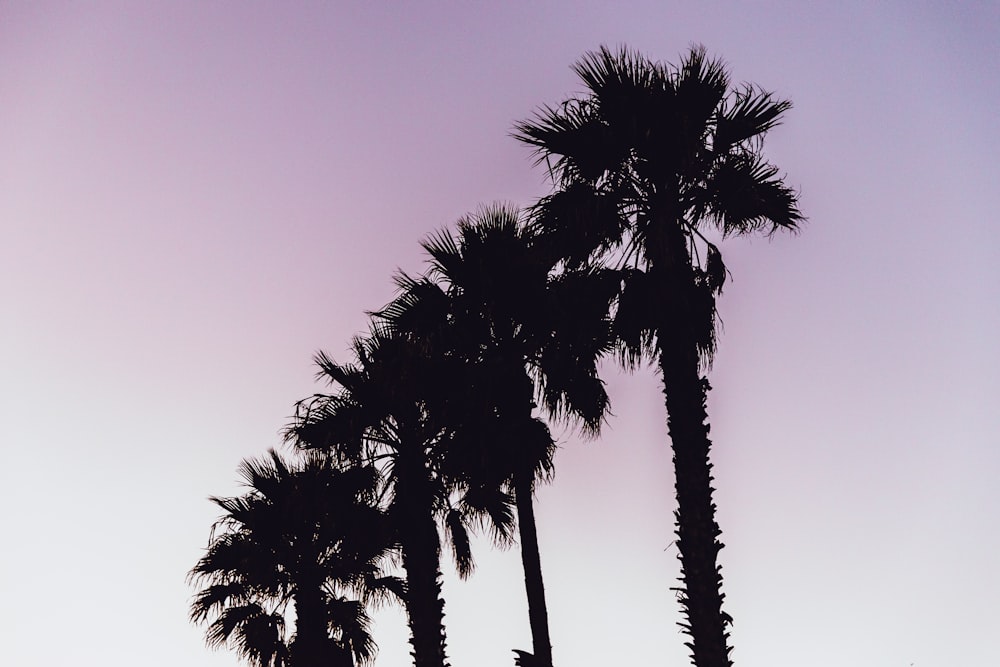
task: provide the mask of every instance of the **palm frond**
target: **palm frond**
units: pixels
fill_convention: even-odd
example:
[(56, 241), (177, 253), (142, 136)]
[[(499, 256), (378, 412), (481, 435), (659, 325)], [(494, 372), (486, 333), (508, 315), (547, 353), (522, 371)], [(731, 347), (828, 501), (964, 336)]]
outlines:
[(449, 229), (441, 229), (431, 234), (421, 242), (421, 246), (431, 257), (432, 272), (446, 279), (456, 278), (460, 280), (460, 276), (455, 276), (456, 271), (461, 272), (463, 267), (462, 254), (457, 240)]
[(707, 245), (707, 254), (704, 271), (706, 281), (713, 294), (720, 294), (725, 283), (728, 272), (722, 258), (721, 253), (716, 245), (709, 243)]
[(327, 600), (326, 610), (328, 623), (334, 630), (337, 641), (343, 649), (350, 652), (357, 664), (369, 665), (373, 662), (377, 652), (377, 647), (370, 632), (371, 620), (368, 615), (363, 604), (357, 601), (339, 598)]
[[(602, 121), (593, 104), (582, 100), (569, 100), (559, 108), (544, 107), (537, 112), (534, 119), (516, 124), (514, 130), (514, 138), (534, 148), (537, 163), (550, 162), (550, 175), (554, 182), (565, 184), (578, 181), (595, 182), (607, 173), (619, 167), (627, 158), (629, 154), (627, 145), (614, 135), (606, 123)], [(554, 157), (555, 163), (549, 161)]]
[[(206, 633), (206, 642), (213, 647), (224, 646), (234, 634), (238, 634), (237, 641), (244, 644), (249, 640), (251, 644), (259, 646), (272, 646), (283, 641), (281, 634), (284, 628), (284, 617), (278, 613), (269, 613), (260, 605), (256, 603), (228, 606), (209, 627)], [(255, 635), (253, 630), (263, 631)]]
[(651, 125), (652, 118), (645, 114), (654, 109), (669, 113), (676, 90), (673, 82), (662, 65), (651, 61), (643, 55), (623, 47), (615, 53), (603, 46), (597, 51), (588, 53), (572, 67), (590, 92), (589, 100), (594, 106), (595, 114), (616, 140), (619, 151), (626, 151)]
[(554, 264), (557, 258), (562, 259), (569, 268), (574, 269), (590, 264), (595, 256), (605, 254), (620, 245), (629, 224), (626, 216), (622, 213), (616, 200), (587, 182), (576, 182), (538, 201), (530, 210), (531, 226), (538, 239), (537, 243)]
[(506, 548), (513, 543), (515, 526), (515, 522), (513, 510), (514, 500), (512, 495), (504, 489), (502, 484), (477, 484), (469, 487), (462, 496), (461, 501), (465, 515), (473, 517), (479, 526), (485, 528), (489, 533), (494, 544), (500, 548)]
[(734, 146), (750, 139), (763, 136), (770, 130), (780, 124), (782, 115), (792, 107), (791, 101), (777, 100), (772, 93), (764, 91), (755, 86), (747, 84), (733, 94), (732, 100), (725, 103), (721, 109), (716, 122), (715, 132), (712, 138), (712, 151), (718, 155), (724, 155)]
[(364, 581), (364, 601), (377, 608), (386, 604), (400, 604), (405, 600), (407, 589), (405, 580), (395, 576), (380, 576), (370, 575)]
[(210, 615), (238, 600), (246, 602), (251, 592), (243, 582), (229, 582), (209, 585), (200, 591), (196, 596), (190, 607), (190, 620), (195, 623), (200, 623), (208, 619)]
[(656, 303), (659, 297), (657, 289), (647, 273), (639, 270), (628, 270), (623, 273), (623, 284), (614, 317), (613, 329), (618, 345), (618, 356), (622, 365), (628, 369), (635, 369), (646, 359), (652, 358), (655, 354), (655, 342), (657, 332), (663, 324), (662, 314), (657, 311), (655, 306), (651, 308), (650, 304)]
[(742, 152), (728, 156), (721, 162), (711, 175), (709, 197), (706, 203), (706, 211), (726, 235), (747, 233), (763, 229), (773, 232), (779, 229), (795, 230), (804, 218), (798, 208), (798, 197), (778, 175), (778, 169), (755, 153)]
[(687, 131), (694, 139), (701, 140), (700, 132), (696, 128), (704, 128), (727, 94), (729, 86), (729, 78), (724, 61), (708, 58), (705, 47), (698, 45), (690, 49), (677, 71), (677, 105), (683, 116)]
[(439, 284), (426, 277), (414, 278), (400, 273), (396, 280), (400, 291), (393, 300), (381, 309), (370, 314), (375, 319), (385, 324), (391, 332), (414, 336), (416, 341), (429, 344), (441, 338), (442, 330), (446, 323), (449, 311), (449, 303), (448, 296)]
[(261, 667), (287, 667), (289, 663), (289, 654), (288, 645), (284, 637), (285, 628), (283, 615), (276, 613), (262, 613), (250, 616), (242, 622), (236, 634), (236, 645), (237, 651), (252, 663)]
[[(314, 357), (314, 362), (318, 368), (316, 377), (323, 380), (332, 386), (341, 386), (349, 389), (356, 381), (361, 369), (351, 364), (339, 364), (324, 351), (318, 351)], [(351, 343), (356, 347), (360, 344), (357, 338)]]
[(463, 579), (469, 578), (475, 568), (475, 564), (471, 549), (471, 543), (465, 519), (462, 512), (459, 508), (451, 508), (445, 516), (445, 523), (448, 539), (448, 543), (451, 549), (459, 576)]

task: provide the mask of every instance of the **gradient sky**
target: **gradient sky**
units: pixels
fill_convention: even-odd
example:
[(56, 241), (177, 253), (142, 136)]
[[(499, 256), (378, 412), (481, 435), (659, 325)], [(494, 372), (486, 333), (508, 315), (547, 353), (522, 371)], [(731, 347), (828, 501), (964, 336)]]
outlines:
[[(728, 241), (723, 248), (734, 279), (719, 304), (724, 326), (710, 402), (725, 585), (739, 667), (945, 667), (995, 664), (1000, 541), (1000, 231), (1000, 129), (1000, 5), (990, 2), (797, 3), (562, 2), (280, 3), (121, 2), (0, 4), (0, 506), (3, 529), (0, 623), (4, 663), (26, 667), (70, 664), (236, 666), (235, 654), (209, 651), (186, 618), (191, 593), (184, 576), (203, 551), (216, 510), (205, 497), (238, 493), (236, 465), (276, 445), (296, 400), (318, 390), (310, 357), (320, 348), (344, 360), (350, 336), (366, 327), (364, 313), (391, 298), (393, 270), (420, 271), (419, 238), (487, 202), (527, 203), (548, 191), (545, 175), (508, 135), (514, 122), (580, 89), (568, 66), (591, 48), (624, 44), (673, 63), (694, 42), (729, 61), (737, 80), (755, 81), (796, 104), (768, 141), (768, 153), (798, 189), (809, 223), (798, 236)], [(658, 382), (649, 371), (625, 377), (608, 369), (615, 414), (598, 442), (563, 437), (554, 484), (540, 490), (538, 510), (556, 665), (688, 664), (672, 593), (678, 570), (672, 535), (672, 476)], [(510, 666), (512, 648), (530, 648), (517, 551), (490, 553), (482, 543), (472, 581), (446, 581), (448, 635), (452, 665)], [(406, 664), (405, 628), (399, 611), (379, 615), (380, 667)]]

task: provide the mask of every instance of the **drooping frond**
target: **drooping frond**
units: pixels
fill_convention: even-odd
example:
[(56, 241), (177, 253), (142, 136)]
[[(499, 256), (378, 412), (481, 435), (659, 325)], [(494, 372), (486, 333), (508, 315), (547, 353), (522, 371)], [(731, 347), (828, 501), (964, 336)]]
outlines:
[(610, 407), (608, 396), (597, 369), (599, 361), (613, 349), (614, 340), (609, 312), (619, 290), (620, 280), (618, 272), (600, 268), (565, 272), (551, 279), (546, 304), (549, 327), (554, 334), (545, 339), (540, 348), (537, 379), (542, 402), (550, 414), (558, 419), (570, 418), (580, 422), (586, 434), (596, 435)]
[(489, 533), (494, 543), (501, 548), (506, 548), (512, 544), (514, 537), (515, 520), (513, 512), (514, 500), (512, 494), (505, 490), (503, 484), (481, 484), (468, 487), (462, 495), (461, 502), (464, 508), (464, 514), (472, 519), (481, 528), (485, 528)]
[(658, 309), (649, 307), (658, 297), (656, 285), (647, 273), (639, 270), (627, 270), (622, 273), (623, 285), (617, 303), (614, 317), (613, 328), (618, 345), (618, 356), (625, 369), (635, 370), (644, 360), (654, 357), (656, 335), (661, 326), (667, 326), (660, 318), (661, 314)]
[(405, 580), (395, 576), (385, 576), (372, 574), (367, 576), (364, 581), (364, 602), (376, 608), (388, 604), (401, 604), (405, 600), (407, 589)]
[(232, 645), (242, 657), (261, 667), (269, 667), (287, 664), (287, 646), (285, 636), (285, 624), (283, 614), (276, 612), (268, 612), (258, 604), (251, 603), (242, 605), (228, 606), (206, 629), (206, 641), (209, 646), (215, 648)]
[(272, 595), (280, 596), (288, 584), (286, 576), (260, 544), (280, 532), (275, 525), (274, 517), (267, 517), (252, 528), (229, 531), (215, 537), (190, 573), (191, 580), (195, 582), (240, 582), (251, 591), (267, 592)]
[(797, 207), (797, 196), (778, 175), (778, 169), (764, 160), (759, 154), (741, 152), (725, 157), (711, 174), (711, 188), (705, 211), (726, 235), (745, 234), (763, 229), (771, 233), (780, 229), (795, 230), (803, 219)]
[(706, 260), (704, 270), (705, 279), (709, 287), (713, 294), (720, 294), (727, 278), (728, 272), (722, 258), (721, 253), (715, 244), (707, 243)]
[(463, 579), (469, 578), (475, 568), (475, 563), (471, 549), (471, 543), (466, 523), (466, 518), (460, 509), (453, 507), (446, 513), (444, 521), (448, 538), (448, 544), (452, 552), (459, 576)]
[(209, 616), (217, 613), (222, 609), (238, 601), (244, 601), (250, 597), (251, 589), (242, 582), (228, 582), (209, 585), (201, 590), (195, 597), (190, 609), (190, 620), (195, 623), (200, 623), (207, 620)]
[(363, 604), (358, 601), (332, 597), (327, 601), (326, 610), (329, 625), (335, 629), (335, 640), (341, 650), (348, 651), (353, 657), (354, 662), (359, 665), (369, 665), (373, 663), (377, 653), (377, 647), (370, 631), (371, 621)]
[(607, 253), (619, 245), (629, 224), (626, 212), (621, 209), (619, 200), (584, 181), (572, 183), (539, 201), (531, 209), (531, 224), (541, 246), (553, 265), (561, 259), (569, 269), (578, 269)]
[(246, 619), (238, 633), (236, 644), (237, 650), (254, 664), (260, 667), (290, 667), (289, 653), (287, 644), (283, 639), (285, 632), (284, 617), (278, 613), (254, 615)]

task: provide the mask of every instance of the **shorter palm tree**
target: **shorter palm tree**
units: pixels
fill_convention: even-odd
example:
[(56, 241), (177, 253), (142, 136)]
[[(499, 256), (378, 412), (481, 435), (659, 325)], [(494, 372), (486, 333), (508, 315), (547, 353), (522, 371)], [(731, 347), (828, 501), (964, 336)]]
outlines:
[[(402, 592), (400, 581), (383, 574), (381, 566), (394, 544), (385, 517), (375, 504), (376, 471), (368, 467), (337, 469), (325, 458), (313, 454), (298, 462), (288, 462), (271, 449), (266, 458), (244, 460), (239, 471), (249, 492), (243, 496), (210, 499), (225, 512), (213, 526), (207, 551), (189, 573), (189, 579), (201, 587), (191, 606), (191, 621), (208, 624), (205, 640), (212, 647), (229, 646), (254, 667), (307, 667), (322, 665), (350, 666), (372, 662), (376, 648), (370, 634), (366, 603)], [(294, 609), (294, 634), (288, 632)]]
[(455, 446), (456, 431), (454, 424), (460, 410), (452, 399), (463, 372), (456, 360), (440, 356), (424, 340), (394, 332), (373, 321), (369, 336), (356, 338), (353, 343), (354, 359), (341, 365), (321, 352), (317, 357), (321, 376), (330, 382), (333, 394), (318, 394), (298, 404), (295, 421), (286, 436), (300, 448), (326, 452), (329, 456), (358, 465), (376, 465), (381, 474), (379, 492), (398, 540), (398, 552), (406, 577), (405, 601), (415, 667), (443, 667), (447, 666), (444, 603), (441, 593), (441, 539), (438, 528), (442, 523), (460, 575), (465, 577), (474, 569), (467, 526), (471, 520), (490, 525), (497, 534), (508, 535), (512, 518), (501, 493), (481, 493), (474, 503), (462, 497), (455, 481), (447, 473), (447, 459)]
[(430, 272), (418, 279), (402, 274), (396, 279), (402, 290), (398, 298), (373, 316), (395, 331), (414, 337), (462, 369), (448, 393), (456, 436), (445, 461), (449, 478), (460, 481), (468, 498), (505, 496), (516, 507), (534, 656), (538, 665), (552, 667), (551, 644), (533, 504), (535, 482), (550, 477), (555, 444), (546, 423), (534, 415), (538, 400), (553, 418), (575, 418), (589, 434), (596, 434), (608, 409), (608, 397), (596, 370), (599, 357), (611, 348), (611, 328), (607, 314), (620, 282), (617, 273), (593, 266), (587, 270), (554, 272), (560, 255), (522, 219), (519, 209), (508, 205), (495, 205), (457, 222), (457, 233), (442, 229), (421, 243), (430, 258)]

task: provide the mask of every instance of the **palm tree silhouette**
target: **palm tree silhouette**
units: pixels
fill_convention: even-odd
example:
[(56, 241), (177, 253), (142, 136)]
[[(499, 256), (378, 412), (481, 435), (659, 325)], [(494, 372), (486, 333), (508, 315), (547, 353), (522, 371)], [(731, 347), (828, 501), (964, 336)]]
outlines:
[[(369, 633), (365, 601), (393, 592), (401, 593), (401, 582), (382, 574), (381, 564), (393, 545), (385, 515), (374, 505), (377, 474), (373, 468), (336, 469), (321, 457), (313, 455), (300, 462), (288, 462), (271, 449), (266, 458), (244, 460), (239, 470), (249, 493), (234, 498), (210, 498), (225, 512), (213, 527), (208, 549), (189, 574), (189, 579), (202, 587), (191, 604), (191, 621), (208, 624), (206, 639), (210, 646), (230, 645), (252, 665), (267, 667), (370, 664), (376, 647)], [(287, 636), (289, 605), (295, 609), (294, 636)], [(348, 599), (343, 593), (355, 593), (361, 599)]]
[(513, 495), (516, 507), (534, 656), (538, 665), (552, 665), (551, 646), (533, 503), (534, 483), (551, 475), (555, 445), (547, 425), (533, 415), (536, 396), (555, 417), (574, 416), (589, 433), (597, 433), (608, 406), (608, 398), (595, 366), (601, 354), (611, 349), (611, 334), (607, 311), (617, 291), (618, 278), (610, 272), (598, 269), (554, 276), (555, 255), (540, 244), (515, 207), (498, 205), (458, 221), (457, 235), (446, 229), (430, 236), (421, 244), (430, 257), (430, 272), (421, 279), (400, 275), (401, 296), (374, 316), (455, 358), (468, 371), (466, 387), (454, 387), (452, 401), (460, 403), (457, 444), (449, 458), (449, 474), (464, 482), (468, 498), (477, 498), (487, 489)]
[(791, 105), (752, 85), (731, 88), (725, 65), (707, 58), (702, 47), (693, 48), (677, 68), (653, 61), (626, 49), (613, 53), (604, 47), (587, 55), (573, 67), (588, 91), (555, 107), (542, 107), (533, 119), (516, 124), (514, 137), (534, 148), (540, 160), (547, 163), (558, 190), (538, 203), (533, 214), (542, 234), (561, 250), (567, 267), (584, 266), (599, 256), (621, 268), (623, 281), (614, 321), (624, 363), (633, 368), (644, 358), (654, 359), (662, 376), (675, 469), (677, 543), (682, 566), (681, 599), (694, 662), (699, 667), (730, 666), (727, 626), (732, 620), (722, 609), (721, 574), (717, 560), (720, 530), (715, 519), (706, 406), (708, 383), (703, 374), (714, 355), (716, 339), (715, 299), (728, 275), (717, 246), (703, 234), (708, 227), (720, 230), (723, 236), (796, 228), (802, 219), (796, 197), (761, 154), (763, 138)]
[(420, 342), (373, 323), (369, 336), (354, 339), (354, 362), (340, 365), (321, 352), (316, 358), (322, 374), (337, 390), (333, 395), (319, 395), (299, 404), (290, 436), (302, 447), (325, 450), (345, 461), (378, 466), (382, 476), (380, 491), (386, 505), (386, 512), (397, 535), (406, 581), (404, 600), (410, 626), (415, 667), (445, 667), (446, 647), (441, 590), (439, 519), (444, 525), (460, 576), (468, 576), (474, 567), (466, 525), (470, 520), (489, 515), (497, 532), (505, 535), (512, 520), (498, 493), (491, 494), (497, 502), (489, 502), (484, 493), (475, 505), (456, 496), (456, 483), (446, 472), (446, 457), (455, 439), (455, 411), (448, 398), (454, 393), (458, 368), (452, 361), (435, 356)]

